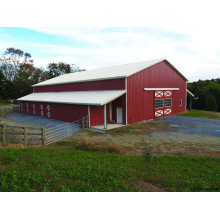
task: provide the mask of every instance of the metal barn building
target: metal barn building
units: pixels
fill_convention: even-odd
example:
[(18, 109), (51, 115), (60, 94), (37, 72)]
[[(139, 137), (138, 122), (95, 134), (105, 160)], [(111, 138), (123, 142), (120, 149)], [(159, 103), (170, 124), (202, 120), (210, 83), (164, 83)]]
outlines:
[(90, 126), (102, 125), (106, 129), (108, 123), (123, 124), (125, 125), (143, 121), (181, 112), (186, 111), (186, 83), (187, 79), (170, 63), (165, 59), (160, 59), (135, 63), (79, 72), (67, 74), (33, 85), (33, 93), (18, 99), (20, 107), (20, 111), (40, 116), (48, 117), (69, 122), (73, 122), (88, 114)]

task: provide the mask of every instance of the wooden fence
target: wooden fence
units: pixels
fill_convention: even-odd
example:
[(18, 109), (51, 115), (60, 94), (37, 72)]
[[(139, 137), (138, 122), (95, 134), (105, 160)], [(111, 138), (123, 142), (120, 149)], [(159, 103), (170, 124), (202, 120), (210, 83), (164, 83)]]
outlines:
[(20, 142), (24, 143), (25, 147), (28, 144), (40, 144), (45, 145), (45, 132), (43, 128), (26, 127), (9, 125), (4, 124), (0, 124), (0, 141), (4, 142), (2, 143), (9, 142)]
[(88, 116), (85, 116), (78, 120), (71, 123), (67, 122), (53, 127), (47, 128), (26, 127), (9, 125), (4, 124), (0, 124), (0, 139), (3, 143), (8, 142), (19, 142), (24, 143), (25, 147), (28, 144), (38, 144), (47, 145), (61, 140), (70, 137), (75, 134), (79, 132), (80, 130), (85, 129), (89, 127), (89, 120)]

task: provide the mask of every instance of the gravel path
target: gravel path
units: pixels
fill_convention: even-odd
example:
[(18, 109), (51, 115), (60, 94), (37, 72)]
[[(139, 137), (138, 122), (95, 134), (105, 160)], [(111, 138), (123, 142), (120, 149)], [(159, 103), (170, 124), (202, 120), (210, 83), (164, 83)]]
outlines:
[(175, 115), (172, 115), (156, 119), (156, 121), (159, 121), (165, 124), (168, 124), (177, 128), (177, 129), (169, 131), (165, 131), (173, 134), (176, 133), (193, 134), (200, 135), (204, 135), (220, 137), (220, 120), (212, 119), (200, 118), (184, 116)]
[(37, 116), (35, 116), (28, 114), (15, 112), (13, 113), (9, 113), (5, 118), (6, 120), (11, 121), (12, 121), (19, 124), (23, 124), (30, 127), (35, 127), (48, 128), (63, 124), (67, 123), (65, 122), (49, 118)]

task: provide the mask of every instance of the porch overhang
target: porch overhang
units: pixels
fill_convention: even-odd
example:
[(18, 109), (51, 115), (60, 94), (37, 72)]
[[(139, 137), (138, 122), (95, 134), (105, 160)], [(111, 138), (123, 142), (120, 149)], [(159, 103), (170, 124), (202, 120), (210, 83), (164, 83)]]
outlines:
[(125, 94), (127, 90), (103, 90), (99, 91), (81, 91), (61, 92), (47, 92), (33, 93), (23, 97), (17, 99), (18, 101), (35, 102), (57, 103), (62, 104), (68, 104), (85, 105), (89, 105), (102, 106), (109, 103)]

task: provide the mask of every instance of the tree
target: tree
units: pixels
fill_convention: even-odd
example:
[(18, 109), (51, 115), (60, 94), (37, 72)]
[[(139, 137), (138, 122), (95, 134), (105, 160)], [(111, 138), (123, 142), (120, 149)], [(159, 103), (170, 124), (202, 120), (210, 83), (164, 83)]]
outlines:
[(73, 64), (70, 64), (72, 65), (66, 63), (60, 62), (58, 63), (52, 63), (48, 64), (47, 68), (50, 74), (49, 77), (51, 78), (65, 74), (77, 72), (85, 71), (85, 69), (81, 69)]
[(18, 71), (20, 70), (21, 65), (32, 65), (33, 67), (33, 60), (31, 59), (31, 55), (28, 53), (24, 53), (22, 50), (13, 48), (7, 48), (3, 55), (0, 58), (0, 63), (1, 69), (4, 75), (7, 80), (14, 80), (14, 78), (18, 75)]
[(61, 62), (57, 63), (52, 63), (48, 64), (47, 68), (49, 71), (52, 77), (53, 76), (59, 76), (64, 74), (71, 73), (71, 68), (70, 64), (62, 63), (64, 62)]
[(204, 81), (200, 80), (196, 82), (190, 83), (189, 82), (187, 86), (188, 88), (197, 98), (198, 96), (198, 100), (193, 100), (192, 107), (195, 109), (200, 109), (216, 111), (220, 111), (220, 78), (217, 79), (205, 80)]
[(216, 111), (218, 108), (216, 100), (214, 96), (210, 95), (208, 95), (206, 99), (205, 105), (205, 109), (207, 110)]

